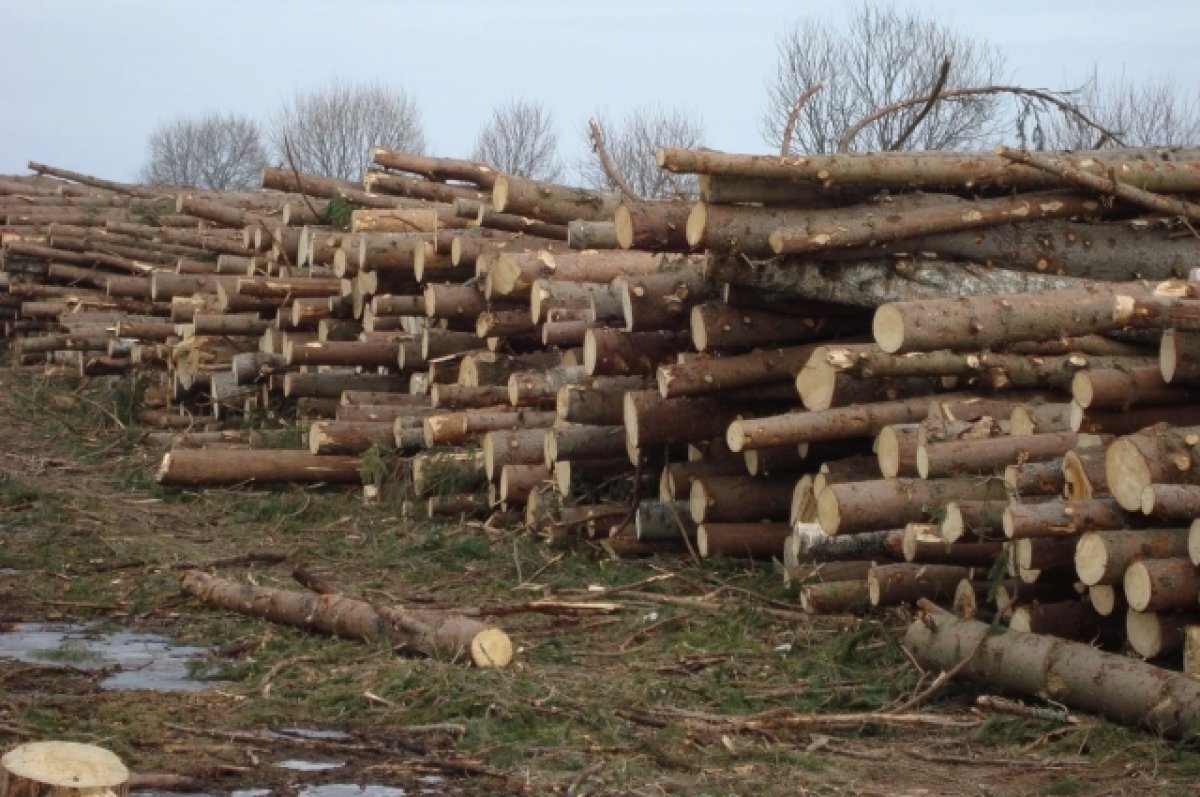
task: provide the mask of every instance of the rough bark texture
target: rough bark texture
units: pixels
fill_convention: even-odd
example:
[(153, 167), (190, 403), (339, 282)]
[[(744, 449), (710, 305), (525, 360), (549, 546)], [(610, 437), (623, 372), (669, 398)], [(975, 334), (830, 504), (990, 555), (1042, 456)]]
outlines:
[(450, 612), (392, 606), (378, 606), (338, 593), (320, 594), (245, 585), (192, 570), (184, 573), (180, 581), (183, 592), (208, 604), (280, 624), (309, 629), (334, 636), (368, 641), (385, 640), (392, 646), (421, 655), (452, 661), (468, 662), (480, 667), (505, 667), (511, 662), (514, 650), (512, 643), (505, 632), (468, 617)]

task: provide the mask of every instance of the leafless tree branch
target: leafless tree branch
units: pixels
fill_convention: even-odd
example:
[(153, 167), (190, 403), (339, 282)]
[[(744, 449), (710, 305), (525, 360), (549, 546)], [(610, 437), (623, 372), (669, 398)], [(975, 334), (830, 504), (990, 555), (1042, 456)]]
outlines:
[(812, 97), (819, 91), (825, 87), (825, 81), (819, 81), (805, 89), (795, 101), (788, 116), (782, 135), (780, 150), (781, 157), (785, 157), (790, 154), (792, 139), (800, 112)]
[[(609, 156), (611, 169), (620, 177), (631, 195), (649, 198), (694, 197), (697, 192), (694, 177), (681, 178), (659, 168), (654, 157), (659, 146), (698, 147), (703, 145), (703, 130), (700, 122), (683, 112), (649, 108), (632, 111), (618, 124), (613, 124), (598, 114), (594, 119), (604, 134), (604, 152)], [(581, 175), (584, 183), (597, 188), (622, 190), (612, 178), (601, 161), (600, 152), (595, 148), (590, 123), (584, 134), (592, 149), (591, 156), (581, 164)]]
[(611, 183), (628, 199), (640, 199), (628, 185), (614, 164), (605, 144), (603, 132), (597, 119), (591, 118), (588, 123), (592, 142), (593, 150), (599, 159), (601, 166)]
[(929, 95), (928, 101), (921, 110), (910, 122), (904, 130), (889, 147), (889, 151), (899, 151), (927, 116), (941, 95), (950, 72), (951, 60), (947, 55), (943, 60), (941, 69)]

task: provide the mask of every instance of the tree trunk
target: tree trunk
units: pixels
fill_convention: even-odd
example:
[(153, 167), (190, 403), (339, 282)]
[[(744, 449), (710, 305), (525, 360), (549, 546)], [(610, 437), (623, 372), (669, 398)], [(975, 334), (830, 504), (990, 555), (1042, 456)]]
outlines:
[(613, 288), (619, 295), (626, 331), (640, 331), (681, 328), (688, 322), (690, 310), (693, 306), (715, 294), (715, 287), (705, 281), (698, 266), (689, 265), (649, 275), (618, 275), (613, 282)]
[(610, 375), (614, 376), (653, 375), (658, 366), (668, 363), (687, 345), (686, 334), (672, 331), (628, 332), (614, 329), (596, 328), (587, 331), (584, 344), (584, 363), (588, 373), (593, 376)]
[(855, 307), (874, 308), (886, 303), (996, 294), (1029, 293), (1070, 289), (1082, 290), (1093, 284), (1086, 280), (993, 268), (976, 264), (926, 260), (892, 259), (829, 263), (807, 259), (803, 256), (784, 256), (748, 263), (739, 258), (710, 256), (706, 272), (710, 279), (781, 296), (810, 301), (839, 303)]
[(913, 563), (879, 564), (872, 568), (867, 580), (871, 606), (881, 607), (911, 604), (922, 598), (937, 601), (952, 599), (960, 581), (972, 577), (970, 568), (954, 565), (929, 565)]
[(693, 398), (663, 399), (659, 392), (653, 389), (626, 392), (623, 402), (623, 417), (625, 432), (630, 446), (641, 449), (660, 444), (709, 440), (722, 434), (728, 421), (736, 414), (736, 410), (724, 407), (713, 398)]
[(589, 221), (577, 219), (569, 222), (567, 226), (567, 242), (569, 247), (574, 250), (614, 250), (620, 248), (615, 223), (606, 221)]
[(876, 311), (873, 326), (875, 340), (885, 352), (893, 353), (957, 348), (982, 349), (1019, 341), (1050, 339), (1063, 335), (1082, 335), (1110, 331), (1120, 326), (1114, 319), (1115, 298), (1120, 291), (1144, 291), (1140, 284), (1095, 285), (1084, 291), (1008, 294), (949, 299), (901, 302), (885, 304)]
[(1195, 613), (1143, 613), (1128, 608), (1126, 615), (1126, 636), (1130, 647), (1136, 653), (1146, 659), (1153, 659), (1178, 652), (1183, 647), (1185, 628), (1199, 619)]
[(955, 543), (959, 541), (989, 539), (994, 540), (999, 538), (1002, 534), (1004, 514), (1010, 506), (1007, 500), (963, 500), (947, 502), (944, 507), (944, 517), (938, 529), (945, 543)]
[(485, 471), (489, 481), (497, 482), (505, 465), (544, 464), (544, 442), (547, 431), (540, 428), (529, 429), (499, 430), (486, 433), (483, 437), (481, 447), (483, 454)]
[(980, 478), (924, 480), (904, 479), (853, 482), (829, 485), (817, 495), (817, 511), (821, 528), (830, 535), (896, 528), (910, 522), (924, 520), (950, 501), (1004, 498), (1004, 485)]
[(964, 439), (919, 445), (917, 456), (918, 471), (921, 478), (934, 478), (966, 473), (989, 474), (1015, 462), (1046, 461), (1062, 457), (1066, 452), (1075, 448), (1102, 445), (1108, 441), (1088, 435), (1080, 435), (1074, 432), (1055, 432), (1025, 436), (1007, 436), (978, 439)]
[(1085, 585), (1104, 584), (1120, 584), (1129, 565), (1139, 559), (1168, 559), (1188, 556), (1188, 531), (1179, 529), (1140, 529), (1133, 530), (1087, 532), (1080, 537), (1076, 546), (1074, 560), (1077, 576)]
[(564, 225), (576, 219), (591, 221), (610, 221), (620, 201), (620, 195), (538, 181), (511, 175), (502, 175), (497, 177), (492, 187), (492, 204), (497, 212), (514, 214), (537, 219), (546, 222)]
[(691, 307), (689, 323), (692, 343), (698, 351), (720, 348), (750, 347), (802, 343), (866, 331), (853, 317), (847, 319), (819, 317), (801, 319), (768, 311), (732, 306), (719, 301), (710, 301)]
[(1122, 508), (1132, 511), (1140, 511), (1143, 490), (1152, 484), (1200, 483), (1200, 426), (1178, 428), (1161, 425), (1140, 433), (1120, 438), (1107, 449), (1105, 463), (1106, 478), (1110, 491)]
[(711, 394), (732, 389), (784, 382), (790, 380), (809, 358), (814, 350), (813, 344), (792, 347), (759, 349), (743, 355), (716, 357), (705, 355), (684, 355), (682, 362), (660, 365), (657, 370), (657, 382), (661, 395), (665, 398)]
[(1125, 410), (1134, 405), (1156, 405), (1182, 403), (1194, 401), (1199, 393), (1182, 386), (1171, 385), (1166, 382), (1159, 367), (1155, 365), (1128, 367), (1090, 368), (1075, 374), (1072, 384), (1072, 394), (1075, 402), (1084, 408)]
[(632, 249), (655, 252), (687, 252), (693, 248), (687, 237), (687, 223), (693, 205), (683, 201), (624, 200), (615, 210), (612, 219), (617, 242), (621, 249)]
[(310, 425), (308, 435), (308, 448), (313, 455), (352, 455), (363, 454), (374, 446), (391, 446), (394, 442), (394, 424), (392, 420), (382, 421), (367, 421), (334, 420), (330, 421), (315, 421)]
[(1200, 383), (1200, 330), (1191, 330), (1169, 329), (1162, 335), (1159, 360), (1161, 373), (1164, 381), (1172, 385), (1188, 384), (1195, 385)]
[(393, 606), (379, 606), (338, 593), (321, 594), (243, 585), (190, 569), (181, 578), (181, 591), (208, 604), (275, 623), (309, 629), (334, 636), (371, 642), (383, 638), (390, 645), (422, 655), (455, 662), (469, 662), (479, 667), (505, 667), (511, 662), (514, 649), (511, 641), (503, 631), (454, 612)]
[(1034, 503), (1022, 503), (1012, 504), (1003, 510), (1002, 525), (1005, 537), (1011, 539), (1050, 537), (1076, 537), (1086, 532), (1136, 528), (1147, 525), (1142, 517), (1124, 512), (1112, 498), (1093, 498), (1084, 500), (1068, 501), (1059, 500)]
[(619, 317), (621, 312), (620, 297), (608, 283), (577, 282), (561, 281), (554, 279), (537, 279), (531, 288), (529, 306), (533, 323), (539, 324), (546, 320), (550, 311), (557, 309), (586, 309), (595, 306), (598, 314), (594, 320)]
[(1142, 490), (1140, 511), (1145, 515), (1160, 521), (1176, 521), (1183, 522), (1200, 516), (1200, 485), (1192, 484), (1150, 484)]
[(559, 461), (571, 461), (601, 459), (624, 456), (626, 452), (625, 430), (623, 426), (611, 425), (602, 426), (569, 424), (555, 427), (545, 430), (542, 441), (542, 452), (544, 460), (548, 467)]
[(1125, 571), (1123, 578), (1124, 593), (1130, 609), (1139, 612), (1157, 612), (1195, 609), (1200, 598), (1200, 573), (1187, 557), (1177, 558), (1147, 558), (1132, 562)]
[(697, 524), (763, 521), (782, 521), (787, 519), (790, 511), (795, 480), (790, 478), (755, 478), (747, 476), (703, 476), (693, 479), (689, 495), (689, 509), (692, 518)]
[(361, 464), (360, 458), (349, 456), (317, 456), (305, 451), (283, 450), (201, 450), (169, 451), (164, 457), (156, 476), (157, 482), (166, 486), (182, 486), (186, 487), (228, 485), (250, 482), (270, 483), (281, 482), (310, 483), (359, 483)]
[(1065, 641), (1048, 635), (1012, 633), (995, 634), (991, 625), (934, 611), (911, 623), (905, 637), (905, 646), (923, 667), (947, 672), (953, 670), (962, 678), (995, 689), (1052, 699), (1077, 708), (1095, 712), (1121, 723), (1144, 726), (1171, 736), (1191, 736), (1200, 730), (1200, 684), (1178, 674), (1122, 656), (1105, 653), (1085, 644)]
[(500, 173), (493, 167), (484, 163), (474, 161), (427, 156), (380, 147), (375, 147), (372, 151), (372, 159), (375, 164), (386, 168), (418, 174), (431, 181), (462, 181), (484, 188), (492, 187)]
[(784, 541), (790, 533), (790, 526), (785, 523), (707, 523), (698, 526), (696, 535), (697, 551), (701, 557), (721, 556), (736, 558), (773, 560), (781, 558)]
[(1099, 215), (1104, 209), (1098, 199), (1072, 191), (1054, 191), (971, 201), (962, 200), (947, 203), (943, 197), (928, 207), (881, 208), (881, 213), (872, 213), (860, 207), (845, 211), (826, 211), (780, 223), (769, 236), (770, 248), (775, 254), (817, 253), (832, 249), (872, 246), (934, 234), (987, 228), (1016, 220), (1051, 219)]
[(541, 461), (535, 463), (523, 464), (507, 464), (502, 467), (500, 473), (498, 494), (500, 501), (509, 504), (524, 504), (531, 492), (537, 485), (553, 479), (553, 475)]
[(879, 433), (885, 426), (902, 423), (915, 423), (922, 420), (928, 415), (930, 398), (926, 396), (812, 412), (795, 412), (777, 416), (735, 421), (728, 427), (726, 438), (730, 449), (739, 452), (747, 449), (766, 448), (784, 445), (871, 437)]
[[(663, 147), (656, 152), (658, 165), (668, 171), (803, 182), (809, 181), (824, 185), (861, 185), (875, 187), (961, 190), (966, 185), (972, 190), (989, 187), (1019, 190), (1058, 188), (1067, 185), (1061, 178), (1032, 167), (1018, 164), (993, 153), (912, 152), (818, 154), (795, 157), (731, 154), (712, 150)], [(1115, 172), (1117, 179), (1146, 190), (1173, 193), (1200, 193), (1200, 150), (1193, 148), (1147, 148), (1051, 153), (1062, 164), (1102, 176)]]
[(430, 416), (424, 420), (425, 442), (428, 447), (444, 445), (461, 445), (488, 432), (508, 429), (549, 427), (555, 420), (555, 413), (529, 410), (494, 409), (476, 409)]

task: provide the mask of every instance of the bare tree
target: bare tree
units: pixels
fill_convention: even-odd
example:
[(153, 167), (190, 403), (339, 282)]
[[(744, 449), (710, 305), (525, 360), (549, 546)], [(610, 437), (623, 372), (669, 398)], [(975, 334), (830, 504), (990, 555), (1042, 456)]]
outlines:
[(139, 179), (150, 184), (197, 188), (211, 190), (250, 190), (258, 185), (260, 171), (267, 158), (262, 144), (260, 130), (256, 122), (242, 115), (211, 113), (197, 118), (180, 118), (161, 125), (152, 132), (148, 140), (149, 157), (142, 169)]
[(558, 153), (558, 139), (550, 113), (539, 103), (515, 99), (508, 104), (494, 108), (491, 117), (479, 133), (472, 159), (490, 164), (507, 173), (539, 180), (555, 181), (561, 176), (562, 168)]
[[(613, 166), (629, 190), (643, 198), (695, 197), (697, 191), (694, 178), (661, 170), (656, 163), (656, 149), (664, 146), (694, 148), (703, 145), (704, 131), (700, 121), (682, 111), (657, 108), (641, 108), (633, 111), (616, 124), (598, 115), (596, 120), (604, 135), (604, 144)], [(580, 164), (581, 176), (588, 185), (598, 188), (615, 189), (619, 187), (606, 171), (589, 128), (585, 133), (591, 154)]]
[[(907, 11), (864, 3), (854, 9), (843, 29), (815, 19), (804, 20), (779, 40), (777, 70), (770, 81), (768, 106), (763, 119), (764, 140), (778, 149), (797, 99), (824, 81), (823, 89), (809, 97), (798, 112), (792, 139), (796, 150), (806, 152), (833, 152), (842, 133), (869, 113), (900, 100), (927, 96), (936, 90), (990, 85), (1000, 80), (1004, 60), (996, 48), (954, 32), (935, 21)], [(905, 146), (912, 149), (960, 148), (992, 141), (998, 128), (1000, 99), (992, 94), (943, 100), (932, 105), (920, 125), (911, 131)], [(854, 150), (885, 150), (905, 133), (924, 108), (919, 105), (882, 117), (855, 139)], [(949, 70), (943, 77), (942, 70), (948, 58)]]
[[(1172, 80), (1166, 77), (1135, 82), (1123, 75), (1120, 79), (1110, 83), (1102, 81), (1096, 70), (1077, 93), (1077, 103), (1106, 128), (1117, 133), (1126, 146), (1178, 146), (1200, 144), (1200, 93), (1187, 94)], [(1111, 138), (1103, 137), (1076, 118), (1056, 115), (1044, 122), (1045, 147), (1052, 149), (1082, 149), (1115, 144)]]
[(280, 108), (274, 119), (271, 141), (277, 160), (287, 163), (291, 158), (299, 170), (349, 180), (360, 180), (371, 161), (371, 147), (383, 146), (415, 153), (422, 153), (426, 145), (419, 110), (414, 99), (402, 90), (377, 83), (352, 84), (336, 79), (326, 88), (296, 94)]

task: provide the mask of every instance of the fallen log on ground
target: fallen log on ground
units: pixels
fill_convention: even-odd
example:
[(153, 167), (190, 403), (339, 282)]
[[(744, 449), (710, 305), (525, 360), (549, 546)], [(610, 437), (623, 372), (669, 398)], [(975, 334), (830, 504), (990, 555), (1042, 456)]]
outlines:
[(334, 592), (322, 594), (244, 585), (191, 569), (181, 576), (181, 591), (208, 604), (272, 622), (369, 642), (384, 640), (395, 648), (453, 662), (469, 661), (479, 667), (505, 667), (512, 661), (513, 643), (503, 631), (457, 613), (395, 606), (378, 606)]

